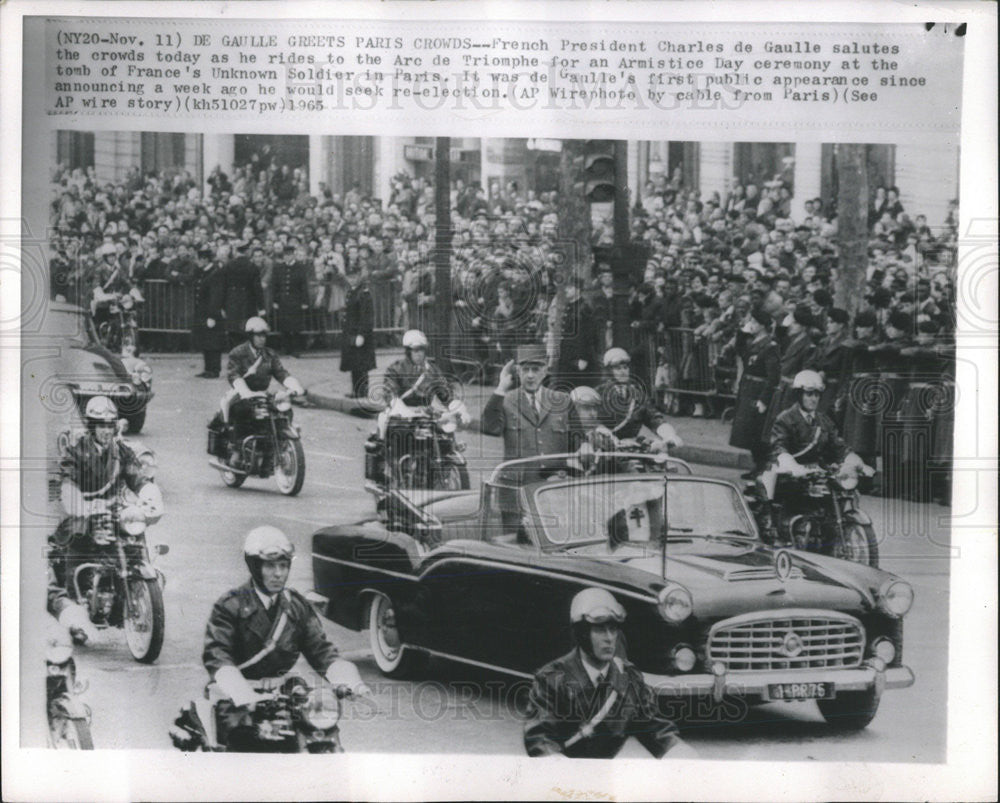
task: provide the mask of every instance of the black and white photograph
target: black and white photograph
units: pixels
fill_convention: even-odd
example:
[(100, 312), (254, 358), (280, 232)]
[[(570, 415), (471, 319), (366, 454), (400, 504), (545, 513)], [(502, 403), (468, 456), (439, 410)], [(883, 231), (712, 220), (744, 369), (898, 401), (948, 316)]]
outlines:
[[(829, 780), (771, 791), (772, 800), (922, 796), (900, 779), (954, 762), (956, 717), (977, 717), (949, 700), (966, 681), (963, 659), (995, 673), (995, 586), (980, 588), (994, 627), (960, 642), (953, 629), (973, 555), (996, 554), (987, 475), (995, 470), (996, 220), (966, 182), (996, 180), (969, 168), (962, 98), (965, 24), (867, 24), (854, 40), (816, 22), (801, 38), (765, 26), (693, 39), (630, 27), (632, 41), (590, 23), (574, 28), (515, 26), (519, 40), (426, 28), (344, 26), (234, 19), (233, 28), (176, 17), (133, 27), (110, 18), (24, 16), (25, 44), (43, 42), (44, 99), (26, 97), (20, 175), (18, 352), (20, 394), (19, 416), (3, 423), (20, 433), (19, 488), (4, 498), (4, 550), (19, 541), (19, 599), (4, 617), (5, 693), (5, 735), (33, 754), (128, 760), (240, 774), (292, 765), (322, 786), (270, 796), (357, 797), (325, 777), (352, 760), (517, 763), (519, 776), (555, 772), (562, 780), (507, 789), (421, 785), (404, 797), (666, 798), (661, 771), (779, 762), (804, 776), (825, 764), (885, 767), (885, 781), (848, 791)], [(460, 111), (367, 123), (364, 110), (330, 106), (333, 86), (387, 105), (437, 83)], [(643, 105), (636, 86), (679, 84), (682, 71), (696, 75), (674, 100), (750, 118), (754, 125), (671, 124), (673, 110)], [(567, 82), (584, 106), (515, 118), (527, 79), (541, 87)], [(458, 98), (490, 97), (470, 70), (511, 71), (507, 110), (475, 117)], [(829, 119), (828, 102), (886, 117), (909, 106), (907, 125), (810, 124), (805, 108)], [(271, 71), (289, 88), (265, 122), (234, 114), (242, 85), (266, 98)], [(70, 785), (64, 799), (134, 799), (135, 792)], [(204, 799), (213, 793), (177, 778), (152, 798)], [(650, 779), (644, 793), (617, 791), (611, 765)], [(745, 790), (732, 769), (728, 799), (768, 798), (764, 777)], [(995, 724), (995, 688), (982, 687), (978, 705)], [(960, 795), (988, 800), (991, 772)], [(365, 796), (392, 794), (367, 777)], [(769, 118), (798, 103), (787, 126)], [(10, 499), (19, 509), (19, 528), (7, 524)], [(943, 785), (921, 799), (947, 799)]]

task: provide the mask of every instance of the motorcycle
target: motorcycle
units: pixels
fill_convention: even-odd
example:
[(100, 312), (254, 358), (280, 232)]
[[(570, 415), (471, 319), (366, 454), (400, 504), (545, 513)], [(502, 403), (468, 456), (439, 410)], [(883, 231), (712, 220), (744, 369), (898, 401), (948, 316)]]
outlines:
[(455, 435), (459, 420), (469, 420), (464, 403), (454, 400), (446, 411), (437, 411), (430, 406), (409, 408), (398, 398), (380, 416), (378, 430), (370, 435), (365, 445), (365, 479), (373, 484), (377, 496), (386, 494), (391, 489), (465, 490), (470, 488), (468, 467), (464, 454), (465, 444), (457, 442)]
[(801, 466), (793, 471), (783, 470), (776, 472), (781, 482), (777, 501), (767, 505), (767, 498), (774, 498), (774, 490), (767, 491), (768, 478), (763, 478), (750, 484), (745, 491), (763, 537), (773, 544), (827, 555), (868, 565), (877, 569), (879, 559), (878, 542), (871, 518), (861, 509), (858, 488), (863, 469), (854, 464), (846, 462), (840, 466), (827, 467), (816, 465)]
[[(49, 556), (55, 574), (73, 601), (85, 608), (92, 623), (99, 628), (116, 627), (124, 630), (127, 645), (133, 658), (142, 663), (153, 663), (161, 651), (165, 629), (165, 613), (162, 593), (166, 578), (151, 562), (145, 536), (147, 526), (159, 519), (162, 502), (152, 505), (127, 491), (82, 519), (83, 527), (72, 526), (75, 522), (71, 519), (57, 530)], [(74, 552), (72, 544), (79, 539), (86, 539), (89, 548), (82, 552)], [(157, 555), (167, 554), (169, 546), (161, 544), (154, 549)]]
[(46, 659), (46, 705), (48, 721), (48, 743), (50, 748), (90, 750), (94, 749), (90, 726), (92, 718), (91, 708), (77, 698), (86, 691), (87, 684), (77, 681), (72, 642), (69, 631), (58, 623), (55, 618), (50, 616), (47, 628)]
[(115, 293), (113, 297), (95, 302), (99, 306), (107, 305), (108, 319), (100, 323), (97, 329), (99, 338), (104, 346), (114, 353), (134, 355), (138, 348), (138, 312), (144, 302), (144, 298), (138, 288), (133, 288), (126, 293)]
[(279, 489), (283, 495), (293, 496), (299, 493), (304, 483), (306, 465), (299, 427), (292, 424), (293, 413), (290, 394), (284, 390), (276, 393), (261, 393), (251, 397), (247, 431), (239, 445), (239, 461), (233, 465), (228, 462), (232, 426), (219, 412), (208, 426), (208, 452), (213, 458), (208, 464), (221, 473), (223, 482), (230, 487), (239, 488), (249, 476), (266, 478), (274, 475)]
[[(338, 724), (343, 712), (342, 695), (328, 687), (312, 687), (301, 677), (291, 676), (286, 678), (255, 680), (255, 691), (269, 696), (250, 709), (254, 743), (260, 747), (254, 752), (295, 753), (343, 753)], [(204, 699), (194, 700), (182, 710), (169, 732), (173, 745), (181, 751), (226, 752), (228, 746), (219, 742), (215, 700), (209, 698), (215, 686), (211, 683)]]
[[(690, 469), (681, 460), (671, 457), (672, 450), (684, 444), (671, 425), (664, 423), (657, 428), (657, 438), (666, 444), (666, 451), (654, 450), (654, 441), (641, 435), (631, 438), (620, 438), (604, 426), (599, 426), (590, 432), (588, 440), (595, 450), (592, 459), (593, 463), (588, 465), (588, 473), (648, 473), (651, 466), (661, 467), (665, 473), (690, 473)], [(653, 456), (653, 461), (641, 459), (646, 456)], [(627, 455), (636, 455), (636, 459), (630, 459)], [(609, 459), (609, 454), (614, 454), (614, 459)]]

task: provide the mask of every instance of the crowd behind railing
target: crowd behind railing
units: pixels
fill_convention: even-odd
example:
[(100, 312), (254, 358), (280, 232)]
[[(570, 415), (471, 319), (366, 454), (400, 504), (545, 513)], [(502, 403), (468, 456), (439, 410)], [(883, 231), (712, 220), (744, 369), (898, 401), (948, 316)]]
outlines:
[[(615, 344), (629, 349), (638, 379), (654, 392), (665, 410), (676, 415), (733, 416), (747, 356), (744, 322), (760, 312), (784, 357), (791, 330), (806, 332), (808, 349), (793, 361), (822, 370), (841, 389), (827, 400), (844, 420), (846, 384), (860, 348), (891, 346), (897, 363), (880, 368), (885, 374), (929, 369), (926, 345), (943, 355), (954, 333), (957, 202), (950, 203), (946, 219), (932, 228), (923, 214), (910, 215), (901, 204), (897, 187), (878, 187), (870, 200), (865, 294), (850, 317), (835, 301), (840, 283), (836, 209), (829, 199), (805, 199), (803, 215), (792, 219), (792, 189), (781, 176), (704, 197), (676, 174), (648, 182), (631, 206), (631, 238), (649, 249), (647, 265), (628, 290), (629, 343), (613, 342), (613, 311), (622, 293), (606, 263), (593, 265), (591, 281), (569, 281), (562, 326), (555, 327), (557, 274), (568, 255), (561, 245), (556, 192), (536, 194), (510, 182), (489, 199), (480, 185), (456, 180), (451, 188), (451, 299), (442, 298), (436, 289), (434, 257), (435, 190), (430, 180), (401, 173), (392, 179), (389, 199), (370, 198), (356, 185), (341, 196), (322, 183), (312, 195), (305, 170), (277, 164), (265, 146), (229, 175), (215, 168), (204, 193), (186, 169), (147, 174), (134, 167), (119, 182), (98, 182), (92, 169), (56, 169), (52, 205), (51, 271), (53, 296), (87, 306), (96, 287), (138, 284), (147, 298), (139, 325), (150, 333), (177, 334), (196, 325), (198, 275), (212, 261), (244, 258), (245, 279), (257, 284), (273, 329), (298, 331), (323, 345), (340, 326), (350, 274), (361, 274), (371, 287), (376, 331), (431, 330), (439, 302), (452, 306), (452, 356), (486, 382), (522, 342), (547, 342), (560, 374), (575, 383), (598, 381), (602, 351)], [(592, 246), (611, 242), (612, 221), (595, 225)], [(237, 331), (250, 306), (227, 314), (227, 328)], [(950, 374), (947, 355), (934, 369)], [(558, 350), (551, 339), (557, 329), (563, 332)]]

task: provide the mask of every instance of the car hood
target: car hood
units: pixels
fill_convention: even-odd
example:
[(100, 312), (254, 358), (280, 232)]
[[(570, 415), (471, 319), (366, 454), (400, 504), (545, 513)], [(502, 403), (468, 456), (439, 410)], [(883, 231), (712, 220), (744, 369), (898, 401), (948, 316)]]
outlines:
[[(779, 578), (775, 565), (776, 550), (760, 543), (746, 544), (731, 542), (701, 541), (683, 545), (671, 544), (666, 563), (666, 577), (668, 581), (682, 585), (691, 593), (695, 616), (703, 620), (715, 620), (740, 613), (779, 608), (820, 608), (861, 613), (875, 608), (878, 588), (892, 575), (863, 565), (788, 549), (792, 566), (791, 574), (783, 581)], [(576, 550), (575, 555), (600, 564), (617, 564), (632, 584), (654, 593), (663, 587), (662, 556), (648, 549), (625, 552), (630, 547), (624, 547), (611, 554), (586, 554), (585, 549)]]

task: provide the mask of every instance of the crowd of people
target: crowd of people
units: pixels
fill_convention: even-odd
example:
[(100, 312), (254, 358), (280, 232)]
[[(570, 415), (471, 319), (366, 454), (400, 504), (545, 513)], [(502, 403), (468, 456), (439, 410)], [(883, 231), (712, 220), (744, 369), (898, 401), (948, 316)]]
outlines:
[[(598, 259), (590, 281), (578, 276), (567, 280), (563, 305), (555, 304), (560, 271), (565, 270), (556, 192), (535, 194), (511, 181), (489, 199), (481, 186), (456, 179), (451, 190), (452, 355), (466, 358), (485, 379), (494, 377), (522, 343), (546, 343), (554, 365), (553, 382), (596, 385), (601, 379), (601, 355), (612, 346), (625, 347), (633, 356), (634, 372), (667, 414), (716, 416), (735, 410), (732, 443), (762, 455), (769, 426), (785, 402), (788, 381), (799, 369), (816, 368), (828, 381), (823, 403), (861, 454), (877, 456), (885, 410), (874, 423), (859, 398), (891, 393), (890, 414), (898, 413), (910, 385), (950, 371), (948, 346), (955, 327), (956, 202), (934, 230), (924, 215), (905, 211), (895, 187), (877, 187), (870, 201), (866, 295), (852, 316), (834, 303), (840, 279), (836, 208), (828, 199), (807, 199), (801, 220), (791, 216), (792, 190), (784, 176), (703, 197), (676, 173), (647, 182), (632, 204), (631, 234), (647, 255), (644, 272), (632, 282), (628, 295), (629, 343), (614, 342), (615, 297), (622, 295), (608, 263)], [(435, 281), (434, 187), (428, 179), (399, 173), (385, 201), (364, 195), (356, 185), (341, 196), (324, 184), (312, 195), (304, 168), (277, 164), (266, 147), (228, 175), (216, 167), (204, 193), (188, 170), (149, 174), (132, 167), (120, 181), (99, 183), (92, 169), (57, 169), (52, 207), (52, 293), (75, 303), (89, 304), (94, 290), (156, 279), (184, 294), (186, 318), (200, 344), (221, 351), (234, 345), (248, 316), (261, 315), (284, 336), (286, 351), (295, 355), (305, 344), (299, 332), (344, 330), (345, 350), (364, 349), (346, 365), (359, 383), (372, 366), (374, 342), (356, 327), (433, 331), (439, 297)], [(595, 225), (592, 246), (609, 241), (611, 219)], [(206, 331), (205, 319), (221, 318), (214, 331)], [(356, 297), (372, 310), (350, 308)], [(856, 388), (859, 375), (876, 384)]]

